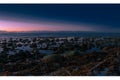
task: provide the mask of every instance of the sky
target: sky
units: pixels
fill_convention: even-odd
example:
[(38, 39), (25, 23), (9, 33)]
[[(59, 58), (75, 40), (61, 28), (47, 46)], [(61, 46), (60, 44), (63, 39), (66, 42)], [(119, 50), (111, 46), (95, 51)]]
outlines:
[(118, 4), (0, 4), (0, 31), (88, 31), (105, 32), (120, 32), (120, 5)]

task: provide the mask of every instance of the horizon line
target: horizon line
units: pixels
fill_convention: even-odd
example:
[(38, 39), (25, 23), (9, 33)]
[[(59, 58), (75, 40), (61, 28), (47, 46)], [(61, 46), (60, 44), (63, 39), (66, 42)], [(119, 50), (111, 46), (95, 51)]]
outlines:
[(51, 30), (53, 31), (49, 30), (51, 31), (47, 30), (37, 30), (25, 31), (10, 31), (0, 30), (0, 32), (6, 32), (10, 33), (8, 32), (13, 33), (17, 33), (30, 32), (90, 32), (103, 33), (120, 33), (120, 32), (115, 32), (107, 31), (109, 32), (103, 31), (83, 31), (77, 30), (79, 31), (75, 30), (77, 31), (67, 30)]

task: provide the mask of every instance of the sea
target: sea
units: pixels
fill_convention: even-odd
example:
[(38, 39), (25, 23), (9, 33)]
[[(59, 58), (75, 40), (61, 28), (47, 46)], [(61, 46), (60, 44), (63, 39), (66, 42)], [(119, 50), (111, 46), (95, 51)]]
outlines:
[(120, 37), (120, 33), (115, 33), (101, 32), (88, 32), (74, 31), (43, 31), (39, 32), (0, 32), (0, 39), (3, 38), (23, 38), (30, 37), (28, 38), (33, 37)]

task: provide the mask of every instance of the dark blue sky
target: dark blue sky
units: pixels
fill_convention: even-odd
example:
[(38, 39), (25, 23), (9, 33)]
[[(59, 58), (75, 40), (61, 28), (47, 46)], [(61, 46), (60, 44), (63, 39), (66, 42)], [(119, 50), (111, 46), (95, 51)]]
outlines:
[(1, 19), (0, 20), (7, 20), (27, 22), (31, 22), (32, 23), (41, 21), (41, 20), (49, 22), (49, 21), (56, 22), (76, 24), (78, 25), (81, 24), (94, 25), (93, 29), (95, 26), (99, 29), (95, 31), (102, 31), (119, 32), (120, 30), (120, 5), (118, 4), (30, 4), (28, 5), (24, 4), (19, 5), (17, 4), (11, 5), (13, 4), (0, 4), (0, 15)]

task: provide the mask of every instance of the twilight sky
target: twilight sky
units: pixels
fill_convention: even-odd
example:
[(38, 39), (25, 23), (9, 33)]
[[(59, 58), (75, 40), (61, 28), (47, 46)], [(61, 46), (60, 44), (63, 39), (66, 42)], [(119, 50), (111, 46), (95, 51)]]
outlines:
[(89, 31), (106, 32), (120, 32), (120, 5), (118, 4), (96, 4), (57, 4), (0, 4), (0, 30), (11, 31), (40, 31), (38, 30), (45, 31)]

